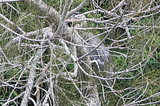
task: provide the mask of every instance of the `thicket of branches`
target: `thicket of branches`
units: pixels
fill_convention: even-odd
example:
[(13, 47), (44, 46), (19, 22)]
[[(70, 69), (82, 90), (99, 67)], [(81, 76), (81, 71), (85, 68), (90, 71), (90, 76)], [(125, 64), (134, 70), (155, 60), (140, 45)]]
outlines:
[(98, 1), (90, 0), (42, 0), (1, 0), (0, 3), (0, 82), (0, 104), (4, 106), (10, 105), (17, 106), (25, 106), (29, 105), (40, 106), (92, 106), (104, 106), (108, 105), (113, 106), (118, 106), (122, 105), (126, 106), (153, 105), (158, 105), (160, 101), (160, 73), (159, 69), (160, 45), (160, 0), (102, 0)]

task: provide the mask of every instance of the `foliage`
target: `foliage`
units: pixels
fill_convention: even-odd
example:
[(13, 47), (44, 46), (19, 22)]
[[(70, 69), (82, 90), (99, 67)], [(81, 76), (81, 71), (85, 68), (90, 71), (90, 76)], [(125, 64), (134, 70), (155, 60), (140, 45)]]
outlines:
[[(33, 41), (23, 39), (9, 45), (8, 43), (18, 36), (0, 27), (1, 32), (0, 45), (0, 53), (4, 55), (0, 58), (0, 84), (6, 86), (0, 86), (0, 104), (6, 103), (9, 96), (12, 99), (18, 96), (25, 91), (29, 77), (33, 65), (34, 57), (39, 49), (40, 48), (46, 49), (42, 56), (36, 64), (34, 80), (33, 83), (34, 85), (31, 91), (31, 98), (37, 102), (39, 97), (43, 101), (48, 93), (53, 100), (52, 96), (55, 95), (55, 101), (61, 106), (70, 106), (79, 104), (83, 105), (86, 103), (85, 99), (87, 94), (85, 90), (90, 83), (94, 84), (98, 86), (98, 92), (101, 103), (101, 105), (108, 105), (108, 106), (129, 104), (136, 100), (136, 101), (140, 101), (146, 98), (150, 98), (141, 102), (141, 105), (160, 100), (159, 96), (152, 96), (160, 92), (160, 69), (160, 35), (159, 29), (152, 26), (160, 26), (157, 20), (160, 13), (152, 15), (155, 11), (141, 13), (137, 13), (139, 9), (138, 0), (130, 0), (127, 12), (132, 11), (136, 13), (129, 16), (130, 20), (127, 24), (129, 28), (129, 34), (134, 38), (128, 38), (127, 32), (123, 25), (123, 20), (121, 19), (119, 24), (109, 33), (117, 21), (118, 18), (114, 20), (114, 15), (111, 16), (104, 12), (92, 12), (88, 13), (85, 12), (91, 11), (97, 8), (91, 1), (86, 3), (83, 8), (78, 11), (77, 12), (86, 13), (86, 18), (94, 20), (90, 21), (87, 21), (87, 28), (92, 28), (94, 29), (82, 31), (80, 30), (76, 31), (80, 34), (85, 32), (89, 32), (95, 35), (102, 34), (98, 38), (102, 41), (108, 34), (108, 36), (103, 43), (107, 48), (102, 48), (110, 52), (112, 58), (113, 70), (116, 74), (111, 76), (112, 80), (110, 81), (115, 82), (113, 86), (109, 85), (106, 80), (97, 79), (100, 77), (104, 78), (105, 75), (97, 73), (92, 70), (89, 74), (96, 75), (90, 78), (86, 75), (84, 75), (83, 71), (78, 70), (76, 78), (69, 73), (75, 71), (75, 63), (85, 67), (85, 59), (80, 61), (75, 62), (73, 59), (73, 54), (70, 49), (75, 44), (78, 48), (80, 44), (76, 44), (73, 39), (75, 35), (70, 38), (68, 38), (62, 34), (62, 36), (55, 37), (53, 41), (48, 40), (45, 46), (42, 46), (43, 42)], [(22, 33), (16, 29), (16, 26), (22, 28), (24, 32), (29, 32), (37, 30), (39, 31), (37, 35), (28, 38), (39, 40), (48, 38), (43, 37), (43, 33), (41, 29), (53, 25), (51, 18), (53, 18), (35, 8), (39, 7), (27, 3), (19, 2), (10, 3), (16, 10), (3, 3), (0, 13), (5, 14), (6, 18), (10, 19), (14, 24), (7, 27), (20, 34)], [(109, 11), (115, 7), (121, 1), (117, 0), (113, 0), (109, 1), (98, 1), (97, 4), (107, 11)], [(55, 8), (61, 14), (63, 10), (60, 6), (60, 1), (54, 0), (42, 0), (48, 5)], [(71, 5), (70, 10), (75, 8), (84, 0), (75, 0)], [(23, 98), (21, 95), (19, 98), (9, 104), (10, 105), (20, 105)], [(149, 0), (145, 0), (141, 5), (145, 8), (148, 4)], [(159, 2), (155, 0), (158, 3), (151, 3), (150, 8), (157, 6)], [(7, 25), (7, 21), (0, 19), (0, 23)], [(110, 19), (110, 22), (103, 23), (99, 23), (95, 21), (106, 21)], [(116, 15), (120, 14), (118, 9), (114, 11)], [(66, 43), (66, 47), (62, 44), (61, 38)], [(32, 101), (30, 100), (27, 105), (34, 105)], [(77, 24), (82, 23), (78, 21), (74, 23), (72, 27)], [(50, 87), (53, 89), (52, 94), (49, 94)], [(54, 30), (58, 29), (58, 25), (54, 25)], [(84, 97), (81, 95), (80, 91), (85, 92)], [(62, 6), (64, 6), (65, 0), (62, 0)], [(98, 28), (104, 28), (109, 27), (108, 29), (103, 29), (99, 30)], [(66, 53), (67, 46), (70, 53)], [(84, 81), (85, 77), (91, 80)], [(133, 18), (140, 18), (138, 21)], [(102, 32), (109, 31), (104, 34)], [(83, 41), (87, 39), (79, 39)], [(54, 82), (52, 86), (50, 82)], [(87, 70), (88, 68), (81, 67)], [(148, 17), (142, 17), (148, 15)], [(48, 101), (53, 101), (49, 99)]]

